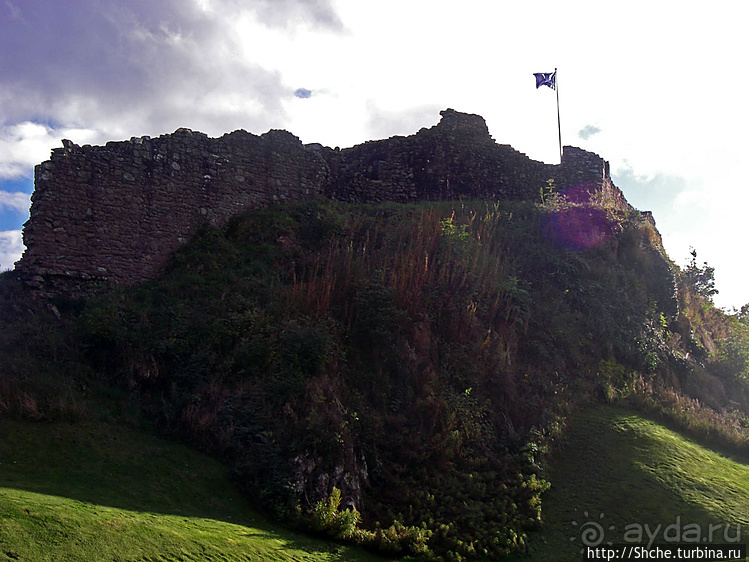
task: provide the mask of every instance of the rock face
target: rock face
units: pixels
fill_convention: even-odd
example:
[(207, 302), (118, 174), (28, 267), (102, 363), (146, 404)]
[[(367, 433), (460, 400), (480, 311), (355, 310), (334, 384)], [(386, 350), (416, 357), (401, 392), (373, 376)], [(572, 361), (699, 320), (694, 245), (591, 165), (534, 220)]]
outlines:
[(548, 165), (531, 159), (507, 145), (495, 144), (482, 117), (446, 109), (439, 124), (410, 136), (373, 141), (342, 150), (326, 148), (318, 144), (303, 145), (297, 137), (285, 131), (273, 130), (259, 136), (239, 130), (216, 139), (184, 128), (154, 139), (144, 137), (98, 146), (78, 146), (64, 139), (63, 148), (52, 150), (51, 159), (36, 167), (30, 219), (24, 226), (25, 253), (15, 268), (28, 282), (45, 293), (86, 294), (100, 285), (133, 285), (158, 275), (169, 255), (187, 241), (202, 224), (221, 227), (236, 214), (283, 201), (326, 196), (352, 202), (439, 200), (464, 198), (513, 199), (534, 198), (550, 178), (559, 191), (568, 190), (577, 197), (588, 198), (595, 194), (620, 207), (629, 207), (621, 193), (611, 182), (608, 163), (598, 156), (575, 147), (565, 147), (562, 165)]

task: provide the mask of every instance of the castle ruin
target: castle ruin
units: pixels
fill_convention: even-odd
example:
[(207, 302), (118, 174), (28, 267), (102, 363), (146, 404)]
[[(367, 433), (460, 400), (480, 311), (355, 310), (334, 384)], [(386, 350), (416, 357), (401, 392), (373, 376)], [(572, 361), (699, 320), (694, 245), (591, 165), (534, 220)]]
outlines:
[(215, 138), (185, 128), (157, 138), (144, 137), (98, 146), (78, 146), (64, 139), (62, 148), (54, 149), (49, 160), (35, 167), (35, 186), (29, 218), (22, 235), (27, 249), (15, 268), (28, 283), (44, 293), (85, 294), (98, 285), (133, 285), (157, 277), (171, 255), (204, 224), (221, 228), (236, 214), (282, 202), (323, 196), (353, 202), (477, 199), (526, 199), (538, 197), (539, 189), (551, 178), (559, 192), (574, 188), (588, 198), (595, 195), (620, 208), (629, 208), (621, 192), (611, 181), (608, 163), (596, 154), (566, 145), (560, 166), (535, 161), (507, 145), (497, 144), (491, 137), (483, 117), (450, 110), (441, 111), (441, 122), (407, 137), (397, 136), (340, 150), (316, 144), (305, 145), (288, 131), (272, 130), (259, 136), (240, 130)]

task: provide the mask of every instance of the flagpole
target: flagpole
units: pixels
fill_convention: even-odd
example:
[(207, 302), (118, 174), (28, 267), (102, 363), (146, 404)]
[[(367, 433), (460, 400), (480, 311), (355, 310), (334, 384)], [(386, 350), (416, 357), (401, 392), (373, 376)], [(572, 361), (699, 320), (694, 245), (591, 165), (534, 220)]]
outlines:
[(558, 126), (559, 144), (560, 160), (560, 164), (562, 163), (563, 153), (561, 135), (561, 122), (560, 118), (559, 97), (559, 83), (558, 79), (557, 68), (556, 67), (554, 73), (555, 77), (556, 93), (557, 100)]

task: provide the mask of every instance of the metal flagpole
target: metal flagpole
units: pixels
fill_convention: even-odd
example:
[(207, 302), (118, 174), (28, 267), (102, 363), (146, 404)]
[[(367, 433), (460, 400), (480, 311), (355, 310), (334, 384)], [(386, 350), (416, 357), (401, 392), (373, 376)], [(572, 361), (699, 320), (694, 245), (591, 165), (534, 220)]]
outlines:
[(556, 67), (554, 73), (555, 81), (554, 79), (557, 100), (558, 120), (559, 149), (560, 155), (560, 164), (562, 163), (563, 153), (561, 135), (561, 125), (559, 103), (559, 95), (558, 80), (557, 69)]

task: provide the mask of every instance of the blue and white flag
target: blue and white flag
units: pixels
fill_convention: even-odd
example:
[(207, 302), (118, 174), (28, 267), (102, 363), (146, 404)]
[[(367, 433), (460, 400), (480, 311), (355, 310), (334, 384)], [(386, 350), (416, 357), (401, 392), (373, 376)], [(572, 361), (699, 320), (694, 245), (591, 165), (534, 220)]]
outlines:
[(543, 86), (547, 86), (554, 90), (556, 89), (556, 71), (552, 73), (534, 73), (536, 80), (536, 88)]

